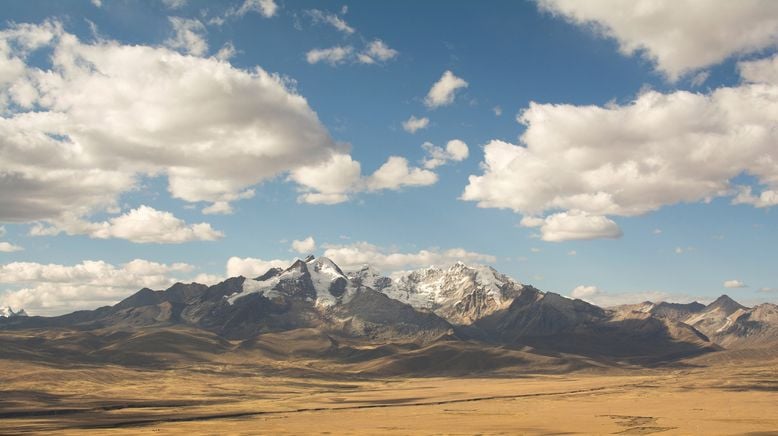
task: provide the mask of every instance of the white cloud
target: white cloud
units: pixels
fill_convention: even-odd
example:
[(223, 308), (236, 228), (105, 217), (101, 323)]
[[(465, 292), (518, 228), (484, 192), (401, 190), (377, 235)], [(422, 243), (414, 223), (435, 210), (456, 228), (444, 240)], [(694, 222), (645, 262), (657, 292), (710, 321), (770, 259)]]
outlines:
[(709, 77), (710, 73), (707, 71), (701, 71), (693, 76), (690, 81), (690, 85), (694, 87), (698, 87), (702, 85), (706, 82)]
[(457, 90), (468, 87), (468, 82), (456, 76), (450, 71), (450, 70), (446, 70), (436, 83), (434, 83), (424, 100), (425, 105), (430, 108), (436, 108), (442, 106), (450, 105), (454, 100)]
[(13, 252), (22, 251), (23, 247), (13, 244), (8, 242), (0, 241), (0, 252), (8, 253)]
[(621, 52), (626, 55), (640, 54), (652, 61), (669, 79), (674, 81), (683, 74), (717, 64), (732, 56), (753, 53), (775, 46), (778, 41), (778, 3), (770, 1), (752, 0), (700, 2), (696, 0), (637, 0), (624, 3), (618, 0), (539, 0), (540, 9), (561, 15), (573, 23), (590, 28), (597, 33), (617, 40)]
[(179, 9), (186, 5), (188, 0), (162, 0), (162, 2), (167, 8), (172, 9)]
[(571, 250), (567, 252), (567, 255), (570, 256), (576, 256), (577, 254), (576, 250)]
[[(39, 25), (15, 25), (0, 32), (0, 101), (6, 111), (0, 121), (0, 221), (13, 222), (60, 219), (65, 214), (82, 216), (115, 207), (119, 195), (136, 188), (144, 176), (167, 176), (169, 193), (174, 197), (189, 202), (208, 202), (225, 211), (226, 204), (252, 195), (251, 186), (298, 168), (328, 160), (339, 149), (304, 98), (291, 89), (288, 81), (257, 68), (247, 72), (215, 59), (181, 55), (165, 48), (123, 44), (106, 40), (84, 44), (54, 21)], [(55, 55), (48, 70), (26, 64), (33, 50), (43, 47), (51, 48)], [(19, 87), (32, 89), (20, 98)], [(4, 100), (20, 106), (5, 108)]]
[(299, 169), (292, 172), (289, 178), (300, 185), (299, 190), (303, 193), (298, 197), (298, 201), (313, 204), (335, 204), (347, 201), (352, 194), (363, 192), (373, 192), (383, 190), (398, 190), (408, 186), (427, 186), (437, 182), (437, 175), (433, 172), (423, 169), (409, 166), (407, 159), (397, 156), (390, 156), (385, 163), (369, 176), (362, 176), (360, 163), (353, 160), (349, 155), (341, 154), (334, 154), (330, 160), (324, 163)]
[(1, 237), (5, 236), (7, 232), (4, 226), (0, 226), (0, 237)]
[(367, 189), (371, 191), (383, 190), (384, 189), (396, 190), (406, 186), (424, 186), (431, 185), (437, 182), (438, 178), (435, 173), (424, 169), (409, 166), (406, 158), (396, 156), (392, 156), (366, 180)]
[(355, 52), (354, 47), (349, 45), (337, 45), (332, 47), (319, 49), (312, 49), (306, 53), (306, 60), (309, 64), (324, 63), (335, 66), (349, 62), (350, 63), (374, 64), (392, 59), (397, 56), (398, 52), (390, 48), (380, 40), (376, 40), (368, 44), (367, 48), (359, 52)]
[(274, 0), (245, 0), (239, 8), (232, 7), (226, 11), (226, 16), (231, 17), (241, 17), (250, 12), (255, 12), (261, 14), (263, 17), (268, 18), (273, 17), (277, 12), (278, 7)]
[(429, 124), (429, 118), (425, 117), (418, 118), (412, 115), (410, 118), (402, 123), (403, 129), (407, 132), (412, 134), (419, 130), (426, 128)]
[(0, 306), (7, 306), (23, 308), (30, 313), (36, 315), (56, 315), (80, 309), (86, 309), (115, 303), (141, 288), (164, 289), (181, 280), (175, 276), (191, 273), (194, 269), (191, 265), (183, 263), (164, 264), (141, 259), (137, 259), (117, 267), (104, 261), (85, 261), (76, 265), (43, 264), (30, 262), (16, 262), (0, 265), (0, 284), (4, 285), (5, 292), (0, 292)]
[(160, 211), (145, 205), (141, 206), (126, 213), (102, 222), (88, 222), (76, 218), (55, 222), (48, 227), (40, 226), (33, 227), (31, 234), (35, 236), (49, 236), (64, 232), (70, 235), (87, 235), (92, 238), (101, 239), (117, 238), (139, 243), (180, 243), (192, 241), (211, 241), (223, 238), (223, 233), (215, 230), (207, 223), (201, 223), (189, 225), (169, 212)]
[(585, 240), (605, 238), (613, 239), (622, 237), (622, 231), (616, 223), (604, 216), (591, 215), (585, 212), (577, 210), (569, 210), (571, 211), (557, 213), (550, 215), (544, 219), (531, 218), (522, 220), (521, 225), (527, 227), (539, 227), (541, 232), (541, 239), (545, 241), (556, 242), (575, 240)]
[(746, 82), (755, 83), (763, 83), (778, 84), (778, 56), (774, 56), (768, 58), (738, 63), (738, 69), (741, 76)]
[(354, 48), (350, 46), (333, 46), (333, 47), (322, 49), (313, 49), (306, 53), (306, 59), (309, 64), (315, 64), (321, 62), (323, 62), (333, 66), (346, 62), (352, 53)]
[(501, 107), (499, 106), (494, 106), (492, 110), (494, 112), (495, 116), (499, 117), (501, 116), (503, 112)]
[(202, 209), (202, 213), (207, 215), (222, 214), (227, 215), (233, 213), (233, 209), (230, 203), (222, 201), (218, 201)]
[(444, 149), (426, 141), (422, 146), (427, 153), (427, 156), (423, 162), (424, 167), (428, 169), (434, 169), (451, 161), (459, 162), (465, 160), (469, 155), (469, 149), (465, 142), (458, 139), (454, 139), (447, 142), (446, 148)]
[(652, 233), (655, 235), (659, 235), (663, 233), (663, 231), (661, 229), (657, 228), (652, 231)]
[(91, 2), (94, 6), (99, 8), (102, 7), (102, 0), (91, 0)]
[(760, 208), (770, 207), (778, 205), (778, 190), (770, 189), (765, 189), (757, 196), (753, 195), (752, 192), (753, 188), (749, 186), (738, 186), (738, 194), (733, 198), (732, 203), (735, 204), (745, 204)]
[[(740, 192), (733, 202), (765, 207), (774, 205), (778, 186), (778, 131), (774, 128), (778, 113), (778, 83), (762, 82), (719, 88), (707, 94), (678, 91), (665, 94), (649, 90), (625, 105), (583, 106), (532, 103), (517, 119), (527, 127), (518, 146), (494, 139), (484, 146), (483, 175), (472, 175), (462, 196), (464, 200), (477, 201), (480, 207), (506, 208), (525, 215), (534, 216), (562, 211), (590, 217), (589, 221), (604, 229), (604, 236), (615, 237), (615, 225), (604, 216), (636, 216), (673, 204), (706, 201)], [(731, 180), (743, 174), (752, 176), (763, 188), (761, 193), (752, 194), (750, 189), (732, 185)], [(742, 71), (748, 70), (751, 62), (742, 63)], [(764, 73), (754, 74), (753, 79), (765, 78)]]
[(723, 282), (723, 286), (726, 288), (731, 289), (741, 288), (745, 288), (748, 286), (740, 280), (736, 280), (732, 279), (734, 280), (727, 280)]
[(301, 186), (301, 190), (305, 191), (298, 200), (303, 202), (315, 204), (334, 204), (347, 201), (350, 193), (361, 190), (361, 166), (359, 162), (355, 161), (348, 154), (334, 154), (329, 161), (296, 170), (291, 173), (290, 178)]
[(315, 239), (311, 236), (309, 236), (304, 239), (300, 240), (293, 240), (291, 246), (294, 251), (301, 254), (309, 254), (313, 252), (316, 248), (316, 244)]
[(184, 53), (200, 56), (206, 53), (208, 49), (208, 45), (205, 39), (206, 28), (199, 20), (176, 17), (168, 17), (175, 33), (173, 37), (164, 42), (166, 45), (174, 49), (182, 50)]
[(600, 289), (598, 287), (589, 285), (580, 285), (571, 290), (571, 297), (578, 299), (587, 300), (601, 293)]
[(305, 10), (307, 15), (311, 18), (314, 23), (325, 23), (346, 34), (352, 34), (356, 31), (352, 27), (348, 25), (344, 19), (335, 14), (326, 12), (317, 9)]
[(356, 269), (365, 264), (369, 264), (382, 271), (388, 272), (434, 265), (440, 266), (449, 265), (459, 261), (470, 263), (494, 263), (496, 258), (490, 255), (467, 251), (461, 248), (442, 250), (436, 248), (415, 252), (405, 253), (379, 247), (363, 241), (347, 245), (327, 245), (323, 256), (330, 258), (344, 270)]
[(396, 50), (391, 48), (382, 41), (377, 39), (369, 43), (366, 49), (359, 53), (357, 58), (358, 62), (366, 64), (373, 64), (378, 61), (383, 62), (390, 60), (398, 56), (399, 52)]
[(272, 260), (265, 260), (247, 257), (247, 258), (232, 257), (227, 260), (226, 271), (228, 277), (244, 276), (245, 277), (251, 278), (259, 276), (265, 273), (272, 268), (287, 268), (294, 262), (290, 260), (280, 260), (276, 259)]
[(227, 42), (222, 46), (216, 54), (215, 58), (223, 61), (227, 61), (236, 55), (237, 52), (234, 46), (231, 42)]

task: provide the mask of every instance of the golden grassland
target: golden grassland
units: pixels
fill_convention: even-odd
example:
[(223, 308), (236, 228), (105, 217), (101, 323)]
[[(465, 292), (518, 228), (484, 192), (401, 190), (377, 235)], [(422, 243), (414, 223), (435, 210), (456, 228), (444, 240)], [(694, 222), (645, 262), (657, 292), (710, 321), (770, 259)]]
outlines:
[(108, 365), (59, 367), (26, 361), (0, 359), (0, 434), (349, 434), (774, 434), (778, 434), (778, 360), (773, 353), (721, 352), (693, 359), (676, 366), (653, 369), (610, 370), (601, 368), (558, 375), (538, 374), (460, 377), (422, 378), (388, 377), (363, 378), (356, 374), (322, 377), (276, 375), (248, 364), (203, 364), (151, 370)]

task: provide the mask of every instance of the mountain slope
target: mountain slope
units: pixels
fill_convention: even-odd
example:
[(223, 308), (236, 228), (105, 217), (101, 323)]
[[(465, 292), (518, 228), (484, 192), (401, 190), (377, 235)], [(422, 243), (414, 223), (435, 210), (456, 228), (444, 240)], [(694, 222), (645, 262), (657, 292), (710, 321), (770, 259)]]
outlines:
[[(178, 346), (164, 347), (165, 338), (180, 337), (187, 345), (186, 355), (202, 356), (202, 344), (214, 344), (214, 353), (258, 353), (257, 357), (279, 359), (285, 352), (313, 358), (359, 360), (365, 368), (411, 368), (423, 364), (439, 372), (448, 364), (485, 368), (508, 365), (513, 352), (496, 352), (495, 347), (523, 350), (530, 346), (533, 354), (578, 356), (602, 364), (651, 364), (715, 350), (716, 346), (696, 329), (675, 319), (687, 315), (711, 315), (700, 320), (716, 320), (720, 313), (742, 310), (724, 299), (700, 311), (696, 305), (644, 305), (634, 310), (609, 310), (519, 283), (489, 267), (457, 263), (446, 268), (426, 268), (391, 279), (369, 266), (346, 273), (329, 259), (311, 257), (293, 262), (287, 269), (273, 268), (256, 278), (234, 277), (212, 286), (178, 283), (163, 291), (143, 289), (112, 306), (55, 317), (0, 318), (0, 330), (25, 332), (31, 329), (74, 332), (64, 336), (81, 339), (74, 356), (111, 354), (133, 362), (144, 362), (146, 342), (159, 360), (168, 359)], [(773, 334), (771, 329), (738, 323), (740, 336)], [(752, 318), (772, 319), (771, 308), (765, 308)], [(447, 361), (433, 362), (435, 356), (450, 356)], [(427, 351), (402, 357), (423, 346)], [(500, 359), (492, 363), (477, 359), (480, 354), (485, 359)], [(466, 350), (466, 357), (455, 350)]]

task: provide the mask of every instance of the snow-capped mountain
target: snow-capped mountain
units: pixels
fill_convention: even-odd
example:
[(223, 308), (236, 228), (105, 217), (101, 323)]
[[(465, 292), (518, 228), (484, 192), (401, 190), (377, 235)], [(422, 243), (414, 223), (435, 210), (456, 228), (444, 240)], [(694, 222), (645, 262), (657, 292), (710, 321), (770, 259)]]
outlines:
[[(469, 266), (460, 261), (447, 268), (438, 268), (432, 267), (415, 271), (397, 278), (389, 282), (381, 282), (380, 291), (392, 298), (410, 305), (416, 308), (433, 312), (454, 324), (468, 325), (499, 310), (508, 308), (516, 297), (520, 296), (525, 286), (488, 266), (479, 265)], [(372, 284), (377, 280), (371, 277)]]
[(17, 317), (26, 317), (28, 316), (24, 309), (19, 309), (18, 311), (14, 311), (11, 307), (0, 307), (0, 317), (10, 318)]
[(427, 343), (443, 339), (529, 346), (547, 351), (616, 356), (640, 356), (681, 355), (715, 349), (709, 338), (721, 343), (778, 339), (778, 307), (768, 304), (749, 310), (725, 296), (708, 306), (693, 304), (647, 303), (606, 310), (581, 300), (572, 299), (523, 284), (487, 266), (459, 263), (446, 267), (425, 268), (388, 278), (369, 265), (346, 273), (330, 259), (310, 257), (296, 261), (286, 269), (274, 268), (255, 278), (233, 277), (213, 286), (178, 283), (164, 291), (144, 289), (113, 306), (51, 318), (23, 317), (23, 311), (3, 310), (3, 328), (56, 328), (61, 327), (131, 329), (184, 325), (205, 330), (230, 340), (250, 340), (266, 333), (311, 329), (336, 338), (384, 343)]
[(326, 257), (316, 258), (310, 256), (304, 260), (298, 260), (285, 270), (277, 269), (272, 269), (258, 278), (245, 280), (240, 291), (228, 296), (227, 301), (231, 304), (249, 295), (256, 294), (272, 300), (288, 297), (299, 297), (313, 303), (318, 307), (325, 308), (348, 302), (355, 294), (357, 287), (343, 272), (336, 264)]

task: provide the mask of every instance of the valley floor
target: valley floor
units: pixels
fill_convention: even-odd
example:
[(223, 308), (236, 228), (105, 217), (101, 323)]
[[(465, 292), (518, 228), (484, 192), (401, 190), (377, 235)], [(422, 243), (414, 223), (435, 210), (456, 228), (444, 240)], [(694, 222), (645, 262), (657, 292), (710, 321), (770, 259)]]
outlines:
[(249, 365), (206, 365), (160, 370), (138, 370), (117, 366), (55, 368), (47, 365), (0, 359), (0, 434), (295, 434), (375, 434), (379, 433), (412, 434), (778, 434), (778, 362), (772, 352), (763, 356), (746, 353), (720, 352), (693, 359), (673, 368), (576, 372), (564, 375), (532, 375), (508, 377), (392, 378), (363, 379), (353, 375), (332, 379), (261, 374)]

